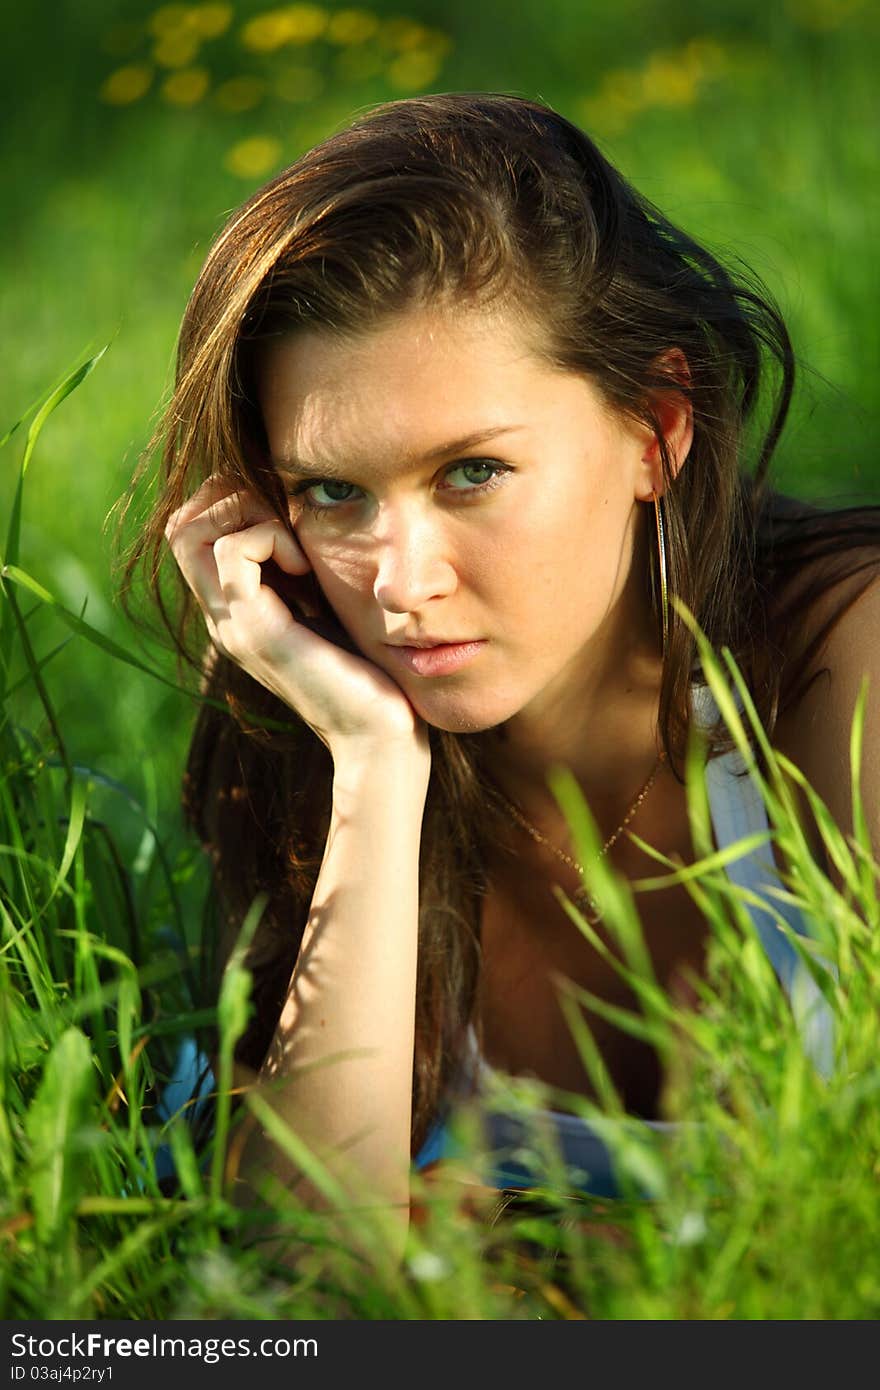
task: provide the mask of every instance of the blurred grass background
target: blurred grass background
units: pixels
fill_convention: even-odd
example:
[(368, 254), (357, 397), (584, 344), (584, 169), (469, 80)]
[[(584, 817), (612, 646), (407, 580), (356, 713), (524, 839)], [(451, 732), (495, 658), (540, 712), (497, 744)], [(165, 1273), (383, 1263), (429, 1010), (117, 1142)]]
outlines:
[[(803, 367), (797, 409), (778, 456), (777, 481), (798, 495), (880, 501), (880, 459), (872, 446), (878, 410), (878, 89), (875, 60), (880, 10), (862, 0), (668, 0), (592, 5), (582, 0), (408, 0), (405, 6), (267, 6), (251, 1), (157, 7), (134, 0), (55, 0), (51, 6), (18, 7), (4, 22), (6, 115), (1, 132), (7, 233), (0, 247), (0, 315), (6, 352), (0, 383), (0, 434), (76, 362), (111, 342), (97, 370), (50, 421), (29, 474), (20, 564), (75, 610), (134, 651), (141, 646), (115, 609), (105, 517), (126, 486), (170, 381), (177, 324), (209, 243), (231, 209), (277, 169), (372, 102), (426, 91), (482, 89), (539, 97), (587, 128), (634, 184), (717, 253), (743, 256), (775, 293), (787, 317)], [(75, 639), (46, 668), (71, 757), (125, 783), (174, 842), (180, 772), (193, 715), (190, 702)], [(50, 612), (33, 619), (39, 649), (46, 652), (64, 636)], [(0, 509), (9, 511), (19, 448), (5, 450)], [(42, 736), (37, 710), (21, 709)]]

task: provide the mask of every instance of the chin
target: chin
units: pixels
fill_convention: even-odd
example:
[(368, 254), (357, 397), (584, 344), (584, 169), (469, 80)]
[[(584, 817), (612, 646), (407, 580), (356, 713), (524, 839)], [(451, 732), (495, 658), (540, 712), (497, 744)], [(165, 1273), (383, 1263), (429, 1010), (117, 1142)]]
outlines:
[(430, 727), (447, 732), (460, 734), (485, 732), (496, 727), (512, 717), (519, 708), (479, 707), (460, 701), (451, 700), (447, 703), (438, 700), (416, 701), (410, 693), (409, 698), (417, 713)]

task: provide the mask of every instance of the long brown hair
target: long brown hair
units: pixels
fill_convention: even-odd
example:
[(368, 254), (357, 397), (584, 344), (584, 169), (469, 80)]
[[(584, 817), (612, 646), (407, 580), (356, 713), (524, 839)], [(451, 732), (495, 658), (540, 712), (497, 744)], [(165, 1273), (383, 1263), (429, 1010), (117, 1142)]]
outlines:
[[(204, 657), (204, 637), (185, 586), (166, 589), (163, 532), (169, 516), (210, 472), (224, 473), (263, 496), (288, 526), (287, 502), (271, 465), (255, 387), (255, 349), (267, 336), (313, 324), (349, 333), (364, 330), (417, 303), (508, 303), (541, 328), (541, 352), (558, 367), (588, 375), (610, 404), (652, 426), (663, 458), (671, 590), (685, 601), (714, 645), (730, 647), (748, 678), (767, 728), (797, 696), (821, 633), (794, 663), (783, 658), (783, 635), (794, 605), (809, 602), (821, 586), (803, 587), (810, 561), (835, 561), (834, 579), (864, 566), (863, 544), (880, 553), (880, 519), (869, 508), (831, 515), (779, 499), (766, 485), (768, 466), (789, 408), (795, 361), (783, 319), (759, 285), (731, 273), (632, 189), (582, 131), (540, 103), (506, 95), (446, 94), (388, 103), (321, 143), (262, 188), (232, 216), (212, 247), (188, 304), (180, 334), (175, 391), (154, 445), (164, 438), (160, 496), (125, 565), (122, 594), (130, 596), (136, 572), (143, 570), (178, 649), (203, 670), (205, 702), (197, 719), (185, 779), (185, 811), (214, 859), (218, 914), (211, 974), (215, 980), (253, 895), (265, 889), (270, 900), (248, 958), (255, 977), (254, 1010), (238, 1059), (258, 1069), (274, 1032), (301, 941), (329, 823), (332, 768), (326, 749), (296, 715), (223, 656)], [(418, 1150), (455, 1063), (474, 1004), (480, 960), (479, 903), (488, 848), (503, 835), (485, 796), (480, 734), (455, 735), (432, 729), (433, 765), (423, 828), (412, 1144)], [(660, 695), (659, 727), (672, 764), (684, 750), (695, 647), (686, 626), (673, 614)], [(675, 477), (652, 401), (672, 384), (693, 406), (694, 435), (688, 463)], [(669, 362), (684, 355), (690, 379), (672, 375)], [(148, 450), (136, 482), (154, 469)], [(657, 584), (646, 577), (656, 610)]]

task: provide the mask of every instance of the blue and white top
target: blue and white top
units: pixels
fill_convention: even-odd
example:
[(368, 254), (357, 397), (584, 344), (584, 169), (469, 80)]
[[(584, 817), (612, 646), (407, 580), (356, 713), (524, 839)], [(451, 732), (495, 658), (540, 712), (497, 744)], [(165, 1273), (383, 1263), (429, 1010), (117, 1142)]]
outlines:
[[(539, 1108), (523, 1116), (522, 1109), (504, 1109), (504, 1075), (491, 1067), (480, 1053), (473, 1027), (468, 1031), (467, 1052), (451, 1090), (450, 1109), (457, 1098), (475, 1092), (488, 1098), (483, 1117), (486, 1163), (478, 1176), (485, 1185), (501, 1188), (529, 1188), (539, 1181), (529, 1159), (534, 1157), (536, 1133), (549, 1141), (581, 1192), (608, 1197), (620, 1195), (613, 1139), (622, 1122), (604, 1117), (597, 1125), (571, 1113)], [(807, 932), (800, 912), (790, 904), (774, 898), (772, 910), (747, 905), (759, 938), (793, 1009), (806, 1053), (821, 1074), (827, 1075), (832, 1065), (834, 1041), (832, 1013), (815, 982), (777, 922), (780, 918), (801, 935)], [(752, 777), (740, 775), (745, 767), (736, 749), (706, 762), (705, 776), (716, 847), (721, 850), (741, 840), (769, 831), (767, 812), (759, 790)], [(730, 881), (767, 901), (767, 887), (782, 887), (769, 841), (725, 866)], [(413, 1164), (419, 1170), (441, 1159), (461, 1156), (463, 1148), (451, 1128), (449, 1114), (437, 1118)], [(693, 718), (704, 728), (717, 720), (717, 708), (708, 686), (695, 685), (690, 689)], [(682, 1127), (675, 1122), (638, 1120), (633, 1123), (661, 1144)]]
[[(483, 1114), (486, 1166), (479, 1179), (487, 1185), (502, 1188), (528, 1188), (540, 1181), (529, 1162), (530, 1142), (537, 1131), (549, 1137), (578, 1191), (608, 1197), (620, 1195), (613, 1154), (615, 1129), (628, 1122), (662, 1142), (682, 1127), (669, 1121), (587, 1121), (580, 1116), (555, 1110), (534, 1109), (525, 1121), (521, 1108), (504, 1110), (504, 1074), (495, 1071), (480, 1054), (473, 1028), (469, 1029), (467, 1050), (450, 1092), (444, 1114), (438, 1115), (413, 1165), (418, 1170), (441, 1159), (460, 1156), (462, 1149), (451, 1124), (456, 1102), (463, 1094), (494, 1095)], [(777, 921), (782, 919), (799, 934), (807, 933), (799, 911), (781, 899), (773, 899), (773, 909), (748, 905), (758, 936), (793, 1009), (807, 1054), (823, 1076), (832, 1066), (834, 1041), (832, 1012)], [(706, 762), (706, 781), (712, 822), (718, 850), (769, 830), (767, 814), (758, 786), (743, 771), (741, 756), (734, 750)], [(215, 1085), (207, 1059), (188, 1038), (181, 1047), (174, 1074), (165, 1089), (157, 1114), (165, 1121), (189, 1101), (194, 1115), (202, 1109)], [(769, 841), (729, 863), (725, 870), (730, 881), (767, 901), (767, 888), (782, 886)], [(717, 717), (715, 702), (707, 686), (691, 686), (692, 716), (703, 728), (713, 725)], [(160, 1177), (172, 1171), (170, 1153), (164, 1145), (156, 1154)]]

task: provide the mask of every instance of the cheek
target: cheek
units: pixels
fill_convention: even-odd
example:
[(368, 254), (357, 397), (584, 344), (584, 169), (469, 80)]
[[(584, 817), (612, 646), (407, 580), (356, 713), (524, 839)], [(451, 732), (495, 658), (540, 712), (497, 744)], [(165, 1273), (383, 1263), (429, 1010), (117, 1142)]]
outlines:
[(298, 540), (313, 569), (316, 578), (328, 601), (335, 606), (349, 604), (357, 597), (372, 594), (372, 569), (367, 552), (345, 541), (309, 536), (303, 527), (297, 533)]

